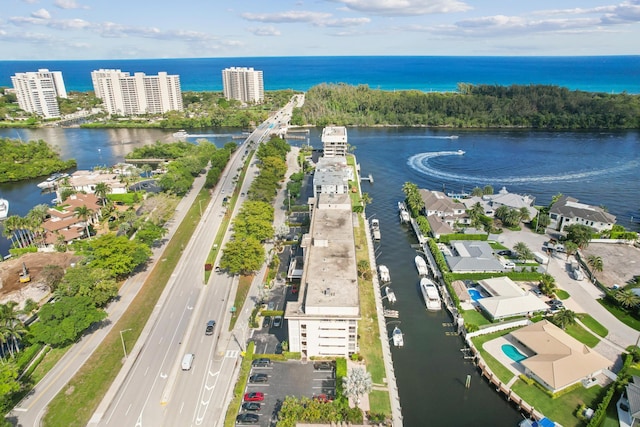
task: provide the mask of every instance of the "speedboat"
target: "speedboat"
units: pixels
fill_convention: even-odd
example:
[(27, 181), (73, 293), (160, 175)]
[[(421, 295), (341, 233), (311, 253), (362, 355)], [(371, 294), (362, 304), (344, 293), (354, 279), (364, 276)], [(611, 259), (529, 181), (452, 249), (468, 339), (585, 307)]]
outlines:
[(185, 139), (188, 135), (188, 134), (185, 130), (181, 129), (180, 130), (174, 133), (173, 132), (173, 137), (177, 139)]
[(396, 347), (403, 347), (404, 343), (403, 338), (403, 334), (400, 329), (396, 326), (393, 331), (392, 333), (392, 337), (393, 345)]
[(9, 201), (6, 199), (0, 198), (0, 220), (7, 218), (9, 209)]
[(397, 300), (395, 294), (389, 286), (386, 286), (385, 288), (385, 292), (387, 299), (390, 303), (395, 303)]
[(436, 311), (441, 310), (442, 304), (439, 293), (436, 286), (430, 279), (426, 278), (422, 278), (420, 281), (420, 289), (422, 293), (425, 303), (427, 310), (432, 311)]
[(466, 152), (460, 149), (458, 151), (457, 149), (457, 154), (460, 155), (464, 155), (465, 153)]
[(44, 181), (36, 185), (40, 188), (43, 189), (52, 189), (56, 187), (58, 181), (64, 178), (69, 177), (69, 174), (65, 173), (57, 173), (53, 174)]
[(426, 261), (420, 256), (418, 254), (415, 258), (415, 264), (417, 269), (420, 276), (426, 276), (429, 274), (429, 270)]
[(409, 212), (405, 210), (401, 210), (399, 215), (400, 219), (401, 222), (404, 223), (410, 222), (411, 217), (410, 216)]
[(372, 219), (370, 223), (371, 225), (371, 229), (374, 241), (375, 240), (380, 240), (381, 238), (380, 228), (379, 224), (379, 220), (374, 218), (375, 219)]
[(390, 276), (389, 269), (384, 265), (378, 265), (378, 269), (380, 280), (382, 283), (390, 282)]

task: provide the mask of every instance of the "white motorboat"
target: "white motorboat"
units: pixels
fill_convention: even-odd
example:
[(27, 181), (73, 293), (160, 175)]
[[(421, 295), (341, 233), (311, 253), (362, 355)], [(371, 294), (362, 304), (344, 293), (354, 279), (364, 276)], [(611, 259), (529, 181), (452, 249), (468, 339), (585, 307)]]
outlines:
[(374, 240), (380, 240), (381, 238), (380, 228), (379, 224), (379, 220), (374, 218), (370, 220), (372, 235)]
[(422, 278), (420, 281), (420, 289), (422, 293), (425, 303), (427, 310), (432, 311), (436, 311), (441, 310), (442, 304), (439, 293), (436, 286), (430, 279), (426, 278)]
[(380, 281), (384, 283), (389, 282), (390, 282), (390, 276), (389, 269), (384, 265), (378, 265), (378, 270)]
[(405, 210), (401, 210), (399, 214), (400, 220), (403, 223), (409, 223), (411, 218), (409, 212)]
[(173, 137), (180, 140), (184, 139), (190, 135), (184, 130), (182, 129), (178, 131), (174, 133), (173, 132)]
[(392, 333), (392, 337), (393, 345), (396, 347), (403, 347), (404, 343), (403, 336), (403, 334), (400, 329), (396, 326), (393, 331)]
[(44, 181), (36, 185), (40, 188), (43, 189), (52, 189), (56, 187), (58, 181), (64, 178), (69, 177), (69, 174), (65, 173), (57, 173), (53, 174)]
[(6, 199), (0, 198), (0, 220), (7, 218), (9, 210), (9, 201)]
[(426, 261), (419, 255), (418, 254), (415, 258), (415, 264), (417, 269), (420, 276), (426, 276), (429, 274), (429, 270)]
[(386, 286), (385, 288), (385, 292), (387, 299), (390, 303), (395, 303), (397, 300), (395, 294), (389, 286)]

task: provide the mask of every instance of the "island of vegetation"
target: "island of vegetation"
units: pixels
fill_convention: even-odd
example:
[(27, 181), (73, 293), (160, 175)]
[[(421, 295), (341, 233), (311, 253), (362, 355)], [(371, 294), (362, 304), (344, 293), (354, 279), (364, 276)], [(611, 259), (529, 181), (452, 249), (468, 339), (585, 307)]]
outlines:
[(17, 181), (49, 175), (53, 173), (77, 167), (76, 159), (62, 160), (54, 148), (43, 140), (24, 142), (7, 138), (0, 138), (0, 152), (3, 156), (0, 160), (0, 183)]

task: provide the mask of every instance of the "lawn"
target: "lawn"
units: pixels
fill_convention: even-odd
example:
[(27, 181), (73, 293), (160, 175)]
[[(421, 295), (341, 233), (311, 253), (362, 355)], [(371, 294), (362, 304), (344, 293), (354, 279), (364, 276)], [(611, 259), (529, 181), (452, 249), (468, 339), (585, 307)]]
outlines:
[(491, 370), (500, 380), (502, 382), (506, 384), (514, 377), (514, 373), (503, 365), (485, 350), (483, 348), (484, 343), (505, 335), (513, 331), (515, 329), (509, 329), (475, 337), (471, 339), (473, 343), (481, 354), (482, 358)]
[(581, 325), (576, 323), (566, 326), (565, 332), (577, 340), (591, 348), (595, 347), (600, 341), (600, 339), (592, 334), (588, 331), (584, 329)]
[(391, 413), (390, 399), (388, 391), (374, 390), (369, 393), (370, 412), (375, 412), (389, 414)]
[(630, 314), (608, 301), (604, 298), (600, 299), (597, 301), (619, 320), (628, 326), (640, 332), (640, 319), (635, 318)]
[(233, 330), (239, 314), (242, 310), (245, 300), (250, 288), (253, 281), (254, 276), (252, 275), (250, 276), (240, 276), (239, 281), (238, 288), (235, 296), (234, 303), (235, 311), (233, 312), (230, 320), (229, 331)]
[(599, 402), (599, 395), (603, 388), (596, 386), (586, 389), (581, 387), (553, 399), (539, 388), (536, 386), (529, 386), (520, 379), (512, 387), (513, 391), (536, 409), (555, 422), (560, 424), (565, 427), (578, 427), (584, 425), (575, 415), (576, 411), (582, 403), (589, 407), (595, 408)]
[(485, 317), (482, 313), (475, 310), (463, 310), (462, 313), (465, 323), (465, 324), (481, 326), (491, 324), (491, 321)]
[(570, 294), (564, 290), (560, 289), (557, 289), (555, 292), (556, 297), (561, 300), (565, 300), (569, 298), (570, 296)]
[(235, 420), (243, 400), (243, 395), (251, 369), (251, 365), (253, 358), (255, 343), (252, 341), (248, 344), (246, 353), (242, 360), (242, 363), (238, 379), (234, 388), (234, 395), (227, 409), (224, 425), (226, 427), (233, 427), (235, 424)]
[(591, 316), (585, 313), (579, 313), (575, 316), (583, 323), (593, 332), (602, 337), (606, 337), (609, 332), (605, 327), (598, 322)]

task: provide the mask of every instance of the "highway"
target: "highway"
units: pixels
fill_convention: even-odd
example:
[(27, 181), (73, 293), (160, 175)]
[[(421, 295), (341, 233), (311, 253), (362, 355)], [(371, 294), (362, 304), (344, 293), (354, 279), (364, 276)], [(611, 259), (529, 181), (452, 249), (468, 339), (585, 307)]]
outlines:
[[(123, 371), (92, 418), (90, 425), (111, 426), (180, 426), (222, 425), (226, 405), (236, 378), (236, 371), (248, 336), (248, 326), (246, 320), (254, 302), (246, 303), (234, 331), (228, 332), (231, 308), (238, 280), (222, 272), (213, 272), (208, 283), (204, 284), (204, 265), (226, 210), (222, 199), (233, 194), (236, 186), (236, 176), (243, 165), (245, 154), (276, 131), (281, 123), (288, 123), (295, 100), (288, 105), (259, 126), (235, 152), (220, 183), (216, 186), (211, 202), (202, 212), (202, 218), (183, 254), (151, 319), (131, 353)], [(246, 194), (258, 168), (253, 161), (238, 192)], [(180, 366), (184, 353), (196, 354), (190, 370), (183, 371)], [(205, 335), (205, 325), (209, 319), (217, 322), (213, 335)], [(236, 214), (245, 198), (240, 196), (232, 216)], [(249, 294), (255, 298), (256, 288)], [(228, 231), (224, 241), (230, 237)]]

